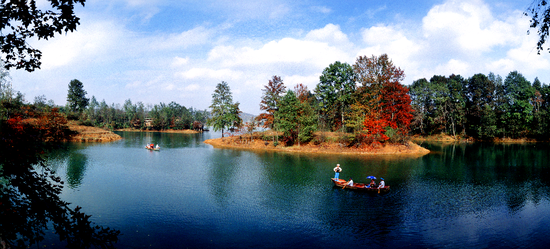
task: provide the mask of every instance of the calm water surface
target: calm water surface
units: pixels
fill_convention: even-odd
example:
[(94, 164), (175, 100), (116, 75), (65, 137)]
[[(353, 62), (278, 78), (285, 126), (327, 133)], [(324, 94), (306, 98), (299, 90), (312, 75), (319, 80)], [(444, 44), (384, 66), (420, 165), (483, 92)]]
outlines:
[[(255, 152), (213, 148), (201, 141), (221, 135), (217, 133), (191, 134), (135, 133), (123, 132), (123, 140), (105, 144), (72, 144), (68, 151), (58, 151), (49, 162), (66, 181), (62, 199), (82, 207), (96, 224), (122, 230), (118, 248), (326, 248), (330, 247), (363, 248), (544, 248), (550, 244), (550, 150), (548, 144), (502, 145), (481, 144), (453, 145), (422, 144), (433, 152), (420, 158), (397, 156), (334, 156)], [(392, 191), (385, 196), (373, 196), (333, 187), (330, 180), (336, 163), (340, 163), (343, 169), (340, 178), (354, 177), (355, 182), (367, 182), (366, 176), (372, 175), (385, 178)], [(145, 150), (144, 146), (149, 143), (159, 144), (163, 150), (159, 152)]]

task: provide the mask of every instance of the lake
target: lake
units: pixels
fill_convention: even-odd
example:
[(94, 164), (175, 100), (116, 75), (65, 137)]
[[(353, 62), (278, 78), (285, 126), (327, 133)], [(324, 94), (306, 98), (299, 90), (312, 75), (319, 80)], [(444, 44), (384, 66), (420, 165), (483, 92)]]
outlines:
[[(506, 144), (465, 144), (445, 145), (434, 143), (421, 144), (433, 152), (421, 157), (319, 155), (216, 149), (201, 142), (207, 139), (219, 137), (221, 133), (185, 134), (118, 132), (124, 140), (101, 144), (70, 144), (68, 149), (53, 153), (48, 163), (66, 181), (62, 199), (82, 208), (96, 224), (121, 230), (118, 248), (390, 248), (545, 248), (550, 242), (550, 149), (548, 143)], [(365, 176), (383, 177), (391, 189), (390, 193), (379, 196), (333, 187), (330, 178), (334, 176), (333, 169), (338, 162), (343, 169), (340, 178), (353, 177), (355, 182), (368, 182)], [(149, 143), (159, 144), (162, 151), (148, 151), (143, 147)]]

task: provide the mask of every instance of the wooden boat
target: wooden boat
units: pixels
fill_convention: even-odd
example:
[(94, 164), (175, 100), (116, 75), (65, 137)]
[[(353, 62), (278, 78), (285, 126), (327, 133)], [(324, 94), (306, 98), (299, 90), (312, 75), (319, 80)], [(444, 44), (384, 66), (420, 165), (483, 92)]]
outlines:
[(344, 189), (348, 189), (357, 191), (370, 193), (373, 194), (385, 194), (389, 192), (390, 190), (390, 186), (386, 186), (382, 188), (372, 188), (367, 185), (363, 183), (356, 183), (351, 186), (348, 186), (346, 180), (342, 179), (331, 178), (332, 181), (335, 187), (339, 187)]
[(151, 148), (146, 146), (145, 148), (151, 151), (160, 151), (160, 148)]

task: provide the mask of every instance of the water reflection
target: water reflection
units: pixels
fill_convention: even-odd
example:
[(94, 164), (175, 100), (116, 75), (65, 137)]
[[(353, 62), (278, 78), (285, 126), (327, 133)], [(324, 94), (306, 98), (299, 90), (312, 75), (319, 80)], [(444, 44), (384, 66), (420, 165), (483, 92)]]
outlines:
[[(238, 247), (365, 247), (462, 247), (489, 247), (503, 241), (517, 247), (536, 246), (550, 241), (542, 234), (550, 231), (546, 224), (550, 220), (549, 171), (548, 144), (508, 145), (482, 144), (423, 144), (433, 152), (422, 157), (379, 156), (314, 155), (217, 149), (201, 142), (211, 134), (126, 133), (121, 133), (124, 139), (116, 143), (78, 146), (59, 159), (68, 178), (78, 179), (74, 184), (76, 191), (65, 194), (83, 206), (96, 208), (102, 218), (122, 229), (121, 247), (129, 248), (146, 246), (171, 248), (180, 246), (217, 248)], [(357, 182), (367, 182), (366, 175), (384, 177), (392, 189), (388, 195), (374, 196), (333, 187), (330, 179), (333, 175), (332, 169), (338, 162), (342, 167), (341, 179), (352, 177)], [(147, 151), (143, 148), (146, 143), (159, 144), (163, 150), (156, 152)], [(521, 224), (521, 234), (513, 225)]]
[(86, 154), (76, 152), (69, 155), (68, 159), (67, 168), (66, 170), (68, 187), (72, 189), (76, 188), (80, 185), (85, 174), (88, 159)]
[(204, 147), (203, 140), (204, 133), (195, 133), (189, 134), (173, 133), (151, 132), (114, 132), (122, 136), (124, 145), (126, 147), (144, 147), (148, 144), (153, 144), (158, 145), (162, 148), (170, 148), (193, 147)]

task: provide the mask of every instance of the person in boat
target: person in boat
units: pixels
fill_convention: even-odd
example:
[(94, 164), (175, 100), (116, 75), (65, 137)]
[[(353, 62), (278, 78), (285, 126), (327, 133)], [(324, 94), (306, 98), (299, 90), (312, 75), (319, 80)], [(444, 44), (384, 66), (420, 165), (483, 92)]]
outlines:
[(384, 188), (385, 187), (385, 183), (383, 178), (379, 178), (381, 179), (380, 183), (378, 187), (380, 190), (380, 188)]
[(334, 177), (337, 181), (339, 178), (339, 174), (342, 170), (342, 168), (340, 168), (340, 164), (337, 164), (335, 168), (334, 167), (335, 177)]
[(374, 180), (375, 179), (371, 179), (371, 181), (369, 185), (371, 188), (376, 188), (376, 184)]
[(159, 149), (160, 148), (158, 144), (156, 145), (156, 149)]
[(347, 183), (348, 186), (353, 186), (354, 184), (354, 183), (351, 177), (350, 177), (349, 181)]

